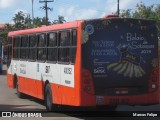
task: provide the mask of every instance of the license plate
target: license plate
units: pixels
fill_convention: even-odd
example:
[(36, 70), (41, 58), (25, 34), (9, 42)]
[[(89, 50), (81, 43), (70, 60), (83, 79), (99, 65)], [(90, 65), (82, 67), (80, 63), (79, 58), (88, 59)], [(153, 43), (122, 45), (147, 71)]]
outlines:
[(110, 99), (109, 102), (111, 105), (123, 105), (128, 104), (129, 100), (127, 99), (121, 99), (115, 98), (117, 99), (112, 98), (114, 99)]

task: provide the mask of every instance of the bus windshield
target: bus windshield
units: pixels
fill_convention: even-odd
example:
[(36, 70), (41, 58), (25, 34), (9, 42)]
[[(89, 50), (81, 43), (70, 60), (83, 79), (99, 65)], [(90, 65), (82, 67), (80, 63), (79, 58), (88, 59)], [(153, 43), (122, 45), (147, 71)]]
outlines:
[(115, 18), (113, 19), (105, 19), (91, 20), (85, 21), (83, 26), (82, 49), (82, 67), (89, 70), (91, 72), (95, 90), (95, 94), (102, 95), (116, 95), (115, 89), (123, 88), (127, 88), (127, 94), (143, 94), (148, 92), (148, 84), (153, 72), (152, 71), (157, 68), (158, 64), (158, 45), (156, 23), (150, 20), (130, 19), (125, 19)]

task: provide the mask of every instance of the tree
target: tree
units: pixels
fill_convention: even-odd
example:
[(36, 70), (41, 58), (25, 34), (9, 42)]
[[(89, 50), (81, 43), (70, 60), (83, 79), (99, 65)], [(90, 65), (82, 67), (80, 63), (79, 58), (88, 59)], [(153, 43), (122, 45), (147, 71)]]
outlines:
[(138, 4), (137, 5), (136, 10), (133, 15), (134, 18), (138, 18), (149, 19), (155, 19), (156, 15), (154, 9), (154, 5), (149, 6), (145, 6), (145, 4), (141, 2)]
[(2, 41), (2, 44), (5, 45), (7, 44), (7, 38), (8, 32), (0, 32), (0, 41)]
[(131, 12), (131, 10), (123, 10), (120, 15), (121, 17), (128, 18), (134, 18), (149, 19), (155, 20), (157, 21), (157, 25), (159, 33), (160, 33), (160, 4), (156, 5), (158, 6), (153, 5), (147, 6), (142, 2), (141, 2), (137, 4), (136, 9), (134, 12)]
[(4, 25), (4, 29), (7, 33), (8, 32), (13, 30), (13, 26), (11, 24), (7, 23)]
[(54, 20), (53, 23), (54, 24), (61, 24), (65, 22), (66, 22), (66, 21), (63, 16), (58, 16), (58, 20)]
[(121, 15), (120, 13), (120, 17), (127, 18), (131, 18), (132, 16), (131, 9), (127, 9), (129, 10), (122, 10)]
[(34, 27), (40, 27), (42, 24), (41, 18), (37, 17), (33, 19), (33, 23)]
[(14, 20), (15, 26), (14, 24), (15, 29), (24, 29), (24, 20), (25, 20), (24, 16), (25, 16), (23, 12), (21, 11), (20, 11), (16, 14), (15, 15), (13, 18), (13, 22)]
[(31, 19), (29, 14), (27, 14), (27, 15), (24, 19), (25, 28), (32, 28), (33, 27), (32, 24), (32, 19)]

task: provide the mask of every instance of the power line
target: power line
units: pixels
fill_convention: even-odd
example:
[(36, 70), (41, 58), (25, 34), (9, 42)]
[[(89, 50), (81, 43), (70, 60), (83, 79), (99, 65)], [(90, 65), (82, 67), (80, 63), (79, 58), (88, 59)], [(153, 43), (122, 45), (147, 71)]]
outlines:
[(48, 3), (50, 2), (54, 2), (54, 0), (43, 0), (45, 1), (39, 0), (39, 3), (44, 3), (46, 4), (42, 7), (41, 8), (45, 10), (46, 15), (45, 19), (46, 17), (46, 25), (48, 25), (48, 10), (52, 11), (52, 8), (48, 7)]

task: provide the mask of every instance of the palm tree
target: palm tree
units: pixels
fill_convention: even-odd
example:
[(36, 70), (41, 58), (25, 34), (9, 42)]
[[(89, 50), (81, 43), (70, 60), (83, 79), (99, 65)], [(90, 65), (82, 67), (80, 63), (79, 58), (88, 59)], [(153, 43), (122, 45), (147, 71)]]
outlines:
[(15, 24), (15, 28), (18, 29), (24, 28), (24, 13), (21, 11), (20, 11), (16, 14), (15, 15), (13, 18), (13, 20)]
[(64, 16), (60, 16), (59, 14), (58, 19), (59, 20), (55, 20), (54, 19), (53, 24), (61, 24), (67, 21), (64, 19)]
[(33, 23), (34, 27), (40, 27), (42, 24), (42, 19), (38, 17), (37, 17), (33, 19)]
[(29, 13), (24, 19), (24, 23), (26, 27), (27, 28), (31, 28), (32, 26), (32, 22), (31, 24), (32, 20), (32, 18), (31, 20)]

